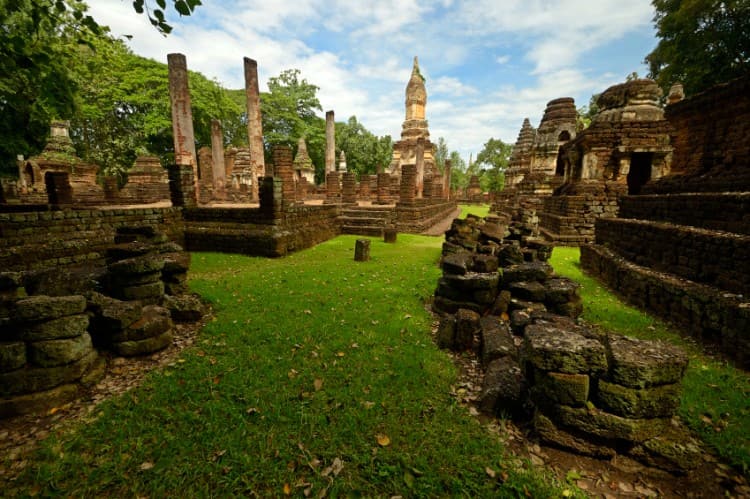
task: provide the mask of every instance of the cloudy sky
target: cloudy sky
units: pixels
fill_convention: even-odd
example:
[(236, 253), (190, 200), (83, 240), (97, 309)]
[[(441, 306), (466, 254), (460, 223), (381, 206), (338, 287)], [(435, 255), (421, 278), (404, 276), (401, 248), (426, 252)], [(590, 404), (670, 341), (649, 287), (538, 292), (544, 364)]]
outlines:
[(564, 96), (575, 97), (577, 107), (587, 104), (591, 95), (623, 80), (634, 71), (643, 77), (648, 72), (642, 61), (656, 44), (652, 20), (654, 12), (649, 0), (366, 0), (204, 0), (193, 16), (180, 18), (173, 10), (168, 17), (175, 30), (166, 38), (157, 33), (144, 16), (137, 16), (128, 0), (87, 0), (94, 18), (110, 27), (114, 36), (133, 35), (129, 44), (135, 53), (165, 62), (169, 52), (185, 53), (189, 67), (232, 88), (244, 87), (242, 57), (257, 59), (262, 92), (268, 79), (286, 69), (298, 68), (306, 80), (320, 87), (318, 96), (324, 110), (334, 110), (338, 122), (354, 115), (373, 133), (399, 138), (404, 114), (404, 92), (414, 56), (418, 56), (428, 93), (427, 112), (432, 141), (444, 136), (450, 149), (475, 155), (491, 136), (513, 144), (525, 116), (537, 127), (547, 101)]

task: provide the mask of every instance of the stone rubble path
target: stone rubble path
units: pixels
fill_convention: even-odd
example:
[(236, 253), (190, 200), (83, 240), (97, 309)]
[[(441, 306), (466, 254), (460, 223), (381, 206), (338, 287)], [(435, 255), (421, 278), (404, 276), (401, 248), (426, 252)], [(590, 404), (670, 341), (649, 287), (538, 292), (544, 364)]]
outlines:
[(456, 210), (454, 211), (445, 218), (428, 229), (421, 233), (422, 235), (435, 236), (443, 236), (446, 231), (450, 229), (453, 220), (459, 216), (461, 212), (461, 208), (456, 208)]

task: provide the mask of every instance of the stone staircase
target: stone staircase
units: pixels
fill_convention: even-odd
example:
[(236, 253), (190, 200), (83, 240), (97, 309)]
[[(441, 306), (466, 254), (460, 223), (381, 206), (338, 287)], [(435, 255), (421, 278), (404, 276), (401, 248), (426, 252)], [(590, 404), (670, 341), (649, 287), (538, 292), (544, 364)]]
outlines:
[(339, 218), (342, 228), (342, 233), (347, 234), (378, 237), (383, 237), (385, 227), (393, 223), (395, 214), (393, 208), (354, 206), (342, 210), (342, 214)]

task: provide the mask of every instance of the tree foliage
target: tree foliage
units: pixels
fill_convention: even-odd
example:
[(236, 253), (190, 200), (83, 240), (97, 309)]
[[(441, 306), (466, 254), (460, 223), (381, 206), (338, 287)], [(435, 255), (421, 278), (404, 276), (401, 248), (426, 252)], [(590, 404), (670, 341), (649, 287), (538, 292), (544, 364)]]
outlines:
[(392, 140), (389, 135), (378, 137), (368, 130), (357, 120), (356, 116), (351, 116), (346, 123), (336, 123), (336, 150), (345, 152), (347, 163), (347, 170), (355, 172), (359, 175), (376, 174), (378, 166), (386, 167), (391, 163), (393, 148)]
[(477, 156), (475, 163), (475, 167), (479, 169), (480, 183), (484, 191), (491, 192), (498, 192), (502, 190), (504, 186), (504, 171), (507, 167), (511, 152), (512, 146), (499, 139), (490, 138), (484, 145), (482, 149)]
[(436, 165), (441, 173), (444, 173), (446, 160), (449, 158), (449, 152), (447, 144), (443, 137), (439, 137), (437, 142), (434, 146), (434, 150), (433, 154)]
[(450, 152), (448, 159), (451, 161), (451, 189), (456, 190), (465, 188), (468, 184), (469, 176), (467, 173), (467, 165), (465, 161), (461, 156), (459, 152), (454, 150)]
[(687, 94), (694, 94), (714, 85), (747, 73), (750, 60), (750, 3), (746, 0), (652, 0), (656, 11), (654, 20), (659, 40), (656, 48), (645, 58), (650, 70), (650, 76), (656, 80), (665, 92), (676, 82), (682, 82)]

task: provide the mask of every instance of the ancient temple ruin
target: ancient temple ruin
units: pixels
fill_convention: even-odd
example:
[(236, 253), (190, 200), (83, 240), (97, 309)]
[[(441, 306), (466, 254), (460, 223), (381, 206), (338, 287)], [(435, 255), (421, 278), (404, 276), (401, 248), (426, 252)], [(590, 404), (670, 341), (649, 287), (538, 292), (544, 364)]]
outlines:
[(597, 218), (616, 216), (619, 196), (626, 194), (637, 194), (646, 183), (660, 178), (669, 172), (672, 155), (671, 134), (673, 129), (666, 120), (660, 103), (661, 91), (653, 80), (640, 79), (613, 86), (604, 91), (597, 99), (599, 109), (590, 126), (573, 139), (562, 146), (557, 161), (557, 171), (564, 175), (565, 183), (551, 196), (545, 198), (539, 216), (541, 233), (549, 240), (568, 245), (575, 245), (592, 241), (594, 236), (594, 223)]
[[(581, 266), (634, 304), (670, 321), (701, 339), (715, 344), (720, 350), (746, 368), (750, 363), (750, 344), (747, 333), (750, 328), (750, 252), (750, 219), (748, 215), (750, 204), (750, 144), (747, 133), (750, 120), (750, 74), (683, 100), (673, 94), (663, 116), (670, 126), (671, 145), (662, 134), (655, 135), (648, 146), (631, 149), (630, 160), (617, 149), (612, 150), (613, 158), (602, 171), (629, 190), (620, 197), (618, 217), (597, 218), (595, 228), (595, 244), (581, 246)], [(614, 87), (621, 103), (627, 95), (638, 97), (638, 105), (657, 120), (646, 129), (667, 132), (659, 113), (644, 101), (642, 87), (634, 92), (624, 92), (627, 87)], [(636, 178), (629, 181), (621, 177), (635, 173)]]

